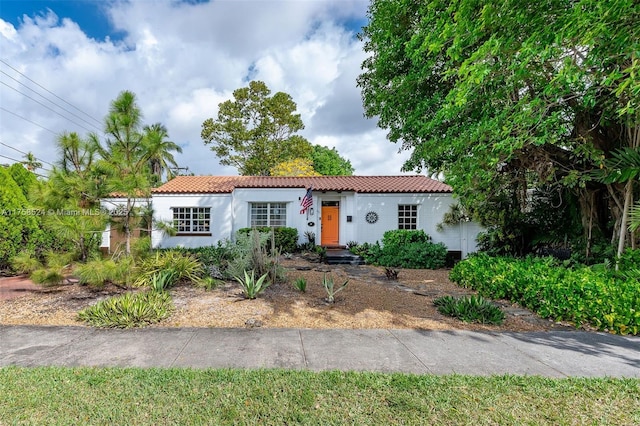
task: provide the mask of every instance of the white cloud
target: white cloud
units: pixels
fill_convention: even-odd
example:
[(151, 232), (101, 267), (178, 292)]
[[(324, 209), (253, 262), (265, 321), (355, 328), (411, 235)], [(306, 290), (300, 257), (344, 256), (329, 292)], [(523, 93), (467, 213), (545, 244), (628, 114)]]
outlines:
[[(397, 154), (397, 147), (386, 140), (384, 132), (375, 127), (375, 122), (363, 118), (360, 94), (355, 82), (364, 56), (360, 43), (343, 22), (363, 19), (368, 2), (363, 0), (303, 1), (219, 1), (197, 4), (156, 1), (113, 2), (102, 5), (114, 28), (127, 34), (123, 40), (91, 39), (70, 19), (60, 19), (53, 11), (44, 11), (38, 17), (24, 17), (18, 28), (0, 20), (0, 41), (4, 60), (18, 71), (77, 107), (79, 112), (38, 87), (1, 62), (0, 69), (78, 116), (68, 120), (26, 97), (31, 96), (67, 117), (71, 116), (2, 74), (2, 80), (24, 94), (0, 85), (0, 106), (30, 121), (2, 112), (0, 120), (0, 141), (35, 153), (39, 158), (54, 159), (54, 134), (31, 123), (36, 123), (55, 132), (78, 131), (81, 135), (96, 129), (84, 121), (95, 124), (85, 113), (101, 122), (108, 111), (110, 102), (124, 89), (136, 93), (146, 124), (160, 122), (166, 125), (171, 139), (184, 147), (184, 153), (177, 156), (179, 162), (197, 174), (236, 174), (235, 169), (221, 166), (200, 137), (201, 124), (207, 118), (216, 116), (219, 103), (231, 98), (233, 90), (247, 85), (249, 79), (262, 79), (274, 91), (285, 91), (292, 96), (306, 125), (303, 135), (313, 143), (334, 147), (353, 164), (358, 174), (398, 174), (407, 154)], [(16, 158), (17, 152), (10, 154), (0, 146), (0, 154)]]

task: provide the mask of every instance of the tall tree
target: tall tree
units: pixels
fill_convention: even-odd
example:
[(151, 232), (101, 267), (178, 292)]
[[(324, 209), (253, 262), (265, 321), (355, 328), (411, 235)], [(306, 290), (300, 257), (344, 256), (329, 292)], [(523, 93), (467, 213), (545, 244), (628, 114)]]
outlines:
[(151, 175), (152, 185), (156, 186), (162, 183), (162, 177), (166, 171), (168, 180), (174, 177), (170, 167), (178, 167), (172, 151), (182, 153), (182, 148), (178, 145), (168, 139), (168, 132), (166, 127), (160, 123), (156, 123), (144, 127), (144, 149), (149, 160), (149, 164)]
[(341, 157), (335, 147), (331, 149), (327, 147), (319, 145), (314, 145), (312, 154), (311, 155), (313, 167), (320, 175), (335, 176), (351, 176), (353, 173), (353, 166), (349, 160)]
[(591, 235), (591, 223), (615, 239), (621, 227), (608, 225), (611, 218), (618, 224), (622, 222), (625, 198), (634, 185), (604, 185), (591, 178), (591, 171), (620, 147), (637, 147), (640, 118), (640, 58), (640, 9), (634, 0), (544, 0), (533, 7), (529, 2), (488, 0), (461, 0), (457, 2), (400, 0), (373, 0), (369, 9), (370, 21), (361, 34), (369, 56), (363, 64), (363, 72), (359, 78), (366, 115), (379, 118), (379, 126), (389, 130), (389, 139), (412, 151), (404, 169), (442, 173), (471, 210), (492, 208), (491, 200), (506, 193), (515, 200), (520, 212), (527, 211), (528, 189), (549, 186), (572, 192), (578, 198), (586, 234)]
[(212, 144), (211, 149), (220, 159), (220, 164), (235, 166), (241, 175), (269, 175), (271, 169), (280, 163), (297, 158), (307, 158), (312, 151), (311, 144), (304, 138), (296, 133), (304, 128), (300, 115), (296, 113), (296, 105), (289, 94), (278, 92), (271, 96), (271, 90), (262, 81), (251, 81), (248, 87), (238, 89), (233, 92), (234, 101), (228, 100), (220, 104), (217, 119), (209, 118), (203, 122), (201, 136), (205, 144)]
[(116, 226), (122, 226), (125, 237), (125, 249), (127, 254), (131, 254), (131, 240), (135, 226), (140, 220), (139, 210), (141, 206), (136, 206), (136, 200), (142, 198), (148, 198), (150, 194), (149, 167), (150, 153), (145, 145), (144, 136), (142, 129), (142, 113), (136, 99), (135, 94), (129, 91), (123, 91), (111, 104), (109, 112), (105, 120), (106, 148), (101, 148), (100, 152), (106, 169), (110, 171), (109, 182), (111, 191), (122, 194), (126, 199), (126, 203), (122, 218), (111, 225)]

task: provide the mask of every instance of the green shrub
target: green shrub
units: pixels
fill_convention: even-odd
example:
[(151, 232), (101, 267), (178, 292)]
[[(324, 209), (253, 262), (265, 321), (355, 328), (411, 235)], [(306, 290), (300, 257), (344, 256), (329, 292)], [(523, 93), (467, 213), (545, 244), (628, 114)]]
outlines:
[(169, 294), (165, 292), (151, 292), (129, 293), (104, 300), (79, 312), (78, 319), (95, 327), (122, 328), (143, 327), (150, 324), (156, 323), (170, 316), (173, 310), (173, 306), (171, 298)]
[(277, 227), (273, 228), (269, 227), (258, 227), (254, 228), (242, 228), (237, 231), (237, 235), (243, 234), (248, 236), (252, 229), (255, 229), (261, 233), (265, 234), (270, 234), (273, 229), (275, 240), (275, 247), (280, 250), (281, 253), (292, 253), (296, 251), (298, 246), (298, 231), (296, 228), (286, 227)]
[(267, 273), (263, 274), (256, 280), (255, 276), (255, 272), (253, 269), (250, 276), (245, 270), (244, 273), (244, 278), (238, 277), (234, 277), (238, 283), (239, 283), (246, 298), (250, 299), (254, 299), (271, 284), (266, 280), (268, 275)]
[(434, 300), (434, 304), (440, 313), (452, 317), (457, 318), (464, 322), (486, 324), (498, 325), (502, 324), (505, 318), (504, 312), (499, 308), (480, 296), (465, 296), (457, 298), (450, 296), (446, 296), (440, 297)]
[(34, 283), (46, 286), (56, 286), (62, 284), (64, 278), (63, 269), (56, 267), (50, 267), (46, 268), (41, 268), (36, 270), (31, 273), (30, 278)]
[(175, 272), (175, 282), (196, 282), (202, 279), (207, 275), (205, 269), (200, 261), (193, 255), (175, 250), (169, 250), (167, 251), (159, 251), (141, 262), (138, 268), (138, 275), (135, 281), (135, 286), (146, 287), (151, 285), (153, 277), (160, 273), (167, 270)]
[(43, 267), (42, 263), (38, 260), (32, 251), (23, 250), (11, 259), (10, 263), (12, 268), (16, 273), (23, 274), (29, 274)]
[(631, 249), (629, 248), (624, 251), (620, 257), (618, 264), (620, 270), (622, 271), (637, 270), (640, 266), (640, 249)]
[(134, 275), (134, 262), (131, 256), (119, 258), (117, 262), (112, 259), (96, 259), (75, 266), (74, 273), (78, 278), (80, 284), (89, 286), (95, 288), (102, 288), (108, 283), (116, 285), (129, 287), (133, 281)]
[(431, 237), (426, 234), (423, 230), (399, 230), (392, 230), (386, 231), (383, 235), (382, 246), (395, 249), (403, 247), (408, 244), (415, 243), (427, 243), (431, 242)]
[(446, 262), (447, 250), (446, 246), (441, 243), (419, 242), (412, 242), (400, 247), (389, 248), (383, 245), (381, 257), (378, 260), (378, 264), (382, 266), (415, 269), (436, 269), (444, 267)]
[(640, 283), (635, 279), (630, 279), (605, 269), (597, 270), (582, 266), (571, 269), (559, 266), (558, 262), (550, 258), (533, 258), (517, 259), (501, 257), (491, 257), (485, 254), (477, 254), (457, 264), (450, 273), (451, 280), (462, 286), (475, 289), (483, 296), (496, 299), (505, 298), (533, 310), (543, 317), (572, 322), (577, 326), (588, 324), (598, 329), (623, 334), (640, 334)]
[(0, 270), (8, 266), (11, 258), (12, 258), (25, 248), (35, 249), (31, 241), (36, 234), (42, 232), (39, 228), (40, 218), (37, 211), (31, 208), (27, 200), (23, 191), (13, 178), (8, 168), (0, 166)]
[(431, 242), (431, 237), (421, 230), (391, 230), (384, 233), (382, 247), (378, 241), (374, 244), (365, 243), (350, 248), (350, 251), (364, 258), (367, 263), (392, 268), (425, 269), (437, 269), (446, 266), (447, 249), (444, 244)]

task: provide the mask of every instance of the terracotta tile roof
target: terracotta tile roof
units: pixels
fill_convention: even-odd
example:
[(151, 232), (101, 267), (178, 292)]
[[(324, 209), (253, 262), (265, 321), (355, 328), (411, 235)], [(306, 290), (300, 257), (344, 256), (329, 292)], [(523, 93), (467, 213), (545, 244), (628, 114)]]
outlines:
[(413, 176), (404, 175), (400, 176), (328, 176), (306, 177), (277, 177), (255, 176), (179, 176), (159, 187), (152, 190), (154, 194), (221, 193), (230, 193), (236, 188), (307, 188), (312, 186), (315, 191), (352, 191), (362, 193), (448, 193), (452, 192), (452, 188), (448, 185), (425, 176), (417, 175)]

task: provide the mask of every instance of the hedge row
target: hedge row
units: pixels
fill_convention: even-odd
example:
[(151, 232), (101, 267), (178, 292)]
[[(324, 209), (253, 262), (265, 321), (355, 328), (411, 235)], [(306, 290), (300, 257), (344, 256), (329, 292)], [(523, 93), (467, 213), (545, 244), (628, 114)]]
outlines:
[(499, 257), (491, 257), (485, 254), (478, 254), (456, 264), (450, 274), (451, 280), (462, 286), (477, 290), (481, 295), (495, 299), (508, 299), (534, 311), (544, 318), (552, 318), (559, 321), (568, 321), (577, 325), (588, 324), (598, 329), (623, 334), (640, 334), (640, 284), (636, 279), (617, 277), (611, 271), (595, 270), (585, 267), (570, 269), (558, 266), (552, 258), (534, 258), (518, 259)]

